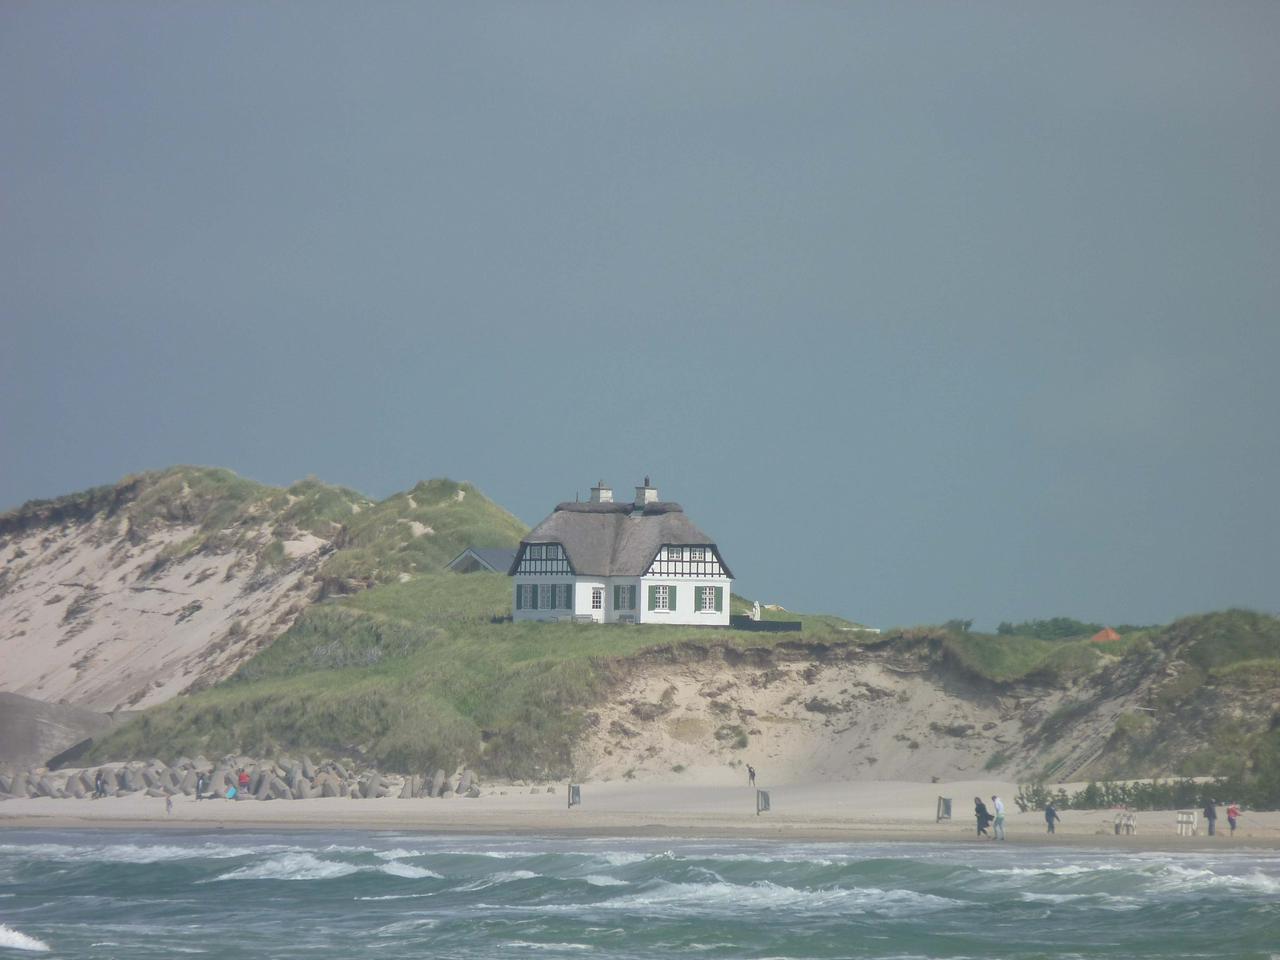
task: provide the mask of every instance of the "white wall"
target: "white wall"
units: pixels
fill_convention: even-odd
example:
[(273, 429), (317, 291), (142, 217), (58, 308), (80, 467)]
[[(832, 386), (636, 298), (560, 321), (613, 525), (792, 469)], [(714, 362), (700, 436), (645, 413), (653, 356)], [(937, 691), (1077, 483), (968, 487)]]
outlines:
[[(650, 623), (727, 626), (729, 622), (730, 597), (732, 580), (727, 578), (704, 579), (688, 578), (666, 578), (658, 576), (641, 578), (636, 612), (639, 622)], [(648, 592), (651, 585), (664, 585), (676, 587), (676, 603), (674, 609), (667, 611), (649, 611), (648, 606)], [(723, 590), (722, 609), (718, 611), (702, 612), (697, 605), (698, 587), (718, 587)]]
[[(563, 576), (541, 575), (536, 577), (525, 577), (517, 576), (512, 578), (511, 606), (513, 619), (518, 621), (531, 620), (545, 621), (570, 618), (573, 611), (563, 608), (546, 609), (541, 608), (534, 610), (526, 608), (516, 610), (516, 592), (522, 585), (535, 584), (541, 588), (548, 585), (561, 585), (573, 583), (575, 579), (571, 576)], [(581, 601), (580, 592), (582, 587), (576, 587), (574, 599), (575, 608)]]
[[(706, 579), (653, 577), (635, 578), (590, 578), (557, 577), (556, 576), (514, 577), (511, 597), (513, 619), (519, 621), (533, 620), (544, 621), (569, 619), (574, 616), (589, 616), (598, 622), (618, 622), (620, 615), (634, 615), (636, 622), (668, 624), (722, 626), (728, 626), (732, 580), (725, 578)], [(574, 583), (574, 606), (572, 611), (564, 608), (515, 609), (515, 591), (525, 584), (537, 584), (541, 588), (548, 585)], [(676, 587), (676, 608), (669, 611), (648, 611), (648, 586), (664, 585)], [(705, 612), (698, 609), (696, 589), (704, 586), (719, 587), (723, 590), (722, 610)], [(636, 586), (637, 600), (635, 609), (614, 610), (613, 595), (615, 585)], [(592, 608), (592, 589), (602, 589), (604, 606), (599, 611)]]

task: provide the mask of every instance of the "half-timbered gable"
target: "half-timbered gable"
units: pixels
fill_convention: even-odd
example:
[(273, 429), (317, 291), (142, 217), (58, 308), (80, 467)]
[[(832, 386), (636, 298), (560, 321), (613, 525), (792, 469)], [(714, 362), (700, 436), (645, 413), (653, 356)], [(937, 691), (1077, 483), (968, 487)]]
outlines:
[(646, 571), (646, 575), (653, 576), (684, 578), (696, 577), (700, 578), (730, 576), (714, 545), (702, 544), (682, 544), (678, 545), (666, 545), (659, 551)]
[(655, 622), (689, 624), (726, 625), (732, 575), (716, 544), (690, 521), (678, 503), (661, 501), (647, 479), (632, 502), (614, 502), (609, 488), (601, 484), (593, 488), (590, 502), (563, 502), (523, 540), (509, 571), (514, 580), (513, 615), (518, 619), (587, 619), (599, 622)]
[(536, 543), (524, 542), (517, 552), (514, 562), (516, 573), (523, 576), (573, 575), (574, 571), (561, 544), (554, 542), (540, 542)]

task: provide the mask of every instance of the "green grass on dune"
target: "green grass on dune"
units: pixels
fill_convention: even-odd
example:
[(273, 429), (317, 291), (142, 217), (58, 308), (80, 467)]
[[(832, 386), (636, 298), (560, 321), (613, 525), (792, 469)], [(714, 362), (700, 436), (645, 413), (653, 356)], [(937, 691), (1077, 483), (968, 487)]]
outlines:
[[(562, 776), (571, 773), (571, 746), (582, 731), (586, 711), (606, 690), (616, 663), (643, 652), (691, 643), (757, 648), (797, 639), (795, 634), (760, 634), (696, 627), (492, 621), (509, 612), (511, 582), (505, 575), (444, 573), (375, 588), (347, 598), (314, 606), (288, 631), (223, 685), (156, 707), (115, 732), (95, 748), (95, 757), (302, 751), (354, 756), (389, 769), (421, 771), (468, 762), (491, 774), (510, 777)], [(851, 642), (848, 633), (806, 628), (805, 641)]]
[(472, 485), (439, 479), (428, 481), (346, 517), (339, 551), (326, 563), (324, 574), (334, 577), (367, 577), (379, 583), (394, 583), (402, 576), (413, 576), (438, 571), (466, 547), (514, 547), (528, 530), (519, 520), (484, 497)]

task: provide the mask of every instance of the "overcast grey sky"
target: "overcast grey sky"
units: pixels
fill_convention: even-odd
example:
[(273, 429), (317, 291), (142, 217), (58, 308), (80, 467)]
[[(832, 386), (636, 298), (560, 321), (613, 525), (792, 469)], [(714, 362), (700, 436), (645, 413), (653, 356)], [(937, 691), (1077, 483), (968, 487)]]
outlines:
[(876, 625), (1068, 615), (1114, 622), (1149, 622), (1237, 604), (1275, 611), (1280, 531), (1280, 315), (1280, 4), (1267, 3), (77, 3), (0, 1), (0, 509), (180, 462), (219, 465), (272, 484), (312, 475), (381, 497), (433, 475), (469, 480), (530, 524), (601, 477), (626, 491), (646, 473), (719, 542), (744, 592), (794, 608), (837, 612)]

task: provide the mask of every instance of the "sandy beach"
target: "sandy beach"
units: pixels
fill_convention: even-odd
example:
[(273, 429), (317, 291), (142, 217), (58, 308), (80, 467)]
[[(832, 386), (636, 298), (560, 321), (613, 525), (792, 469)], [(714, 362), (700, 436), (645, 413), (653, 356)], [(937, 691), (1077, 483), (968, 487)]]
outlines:
[[(1228, 837), (1225, 816), (1219, 816), (1219, 836), (1177, 837), (1173, 811), (1139, 812), (1137, 835), (1116, 836), (1113, 811), (1064, 811), (1055, 835), (1048, 835), (1040, 811), (1017, 812), (1012, 801), (1017, 785), (986, 780), (934, 784), (886, 781), (768, 786), (772, 809), (757, 816), (750, 787), (614, 781), (582, 784), (582, 805), (568, 809), (565, 785), (530, 787), (494, 787), (494, 793), (480, 798), (363, 800), (340, 798), (263, 802), (175, 797), (169, 814), (164, 799), (137, 795), (100, 799), (15, 799), (0, 803), (0, 827), (236, 828), (355, 828), (503, 834), (791, 839), (796, 840), (882, 840), (977, 843), (972, 814), (972, 797), (998, 794), (1006, 800), (1008, 842), (1103, 847), (1130, 850), (1280, 849), (1280, 812), (1246, 813), (1234, 838)], [(953, 798), (953, 820), (936, 822), (937, 797)]]

